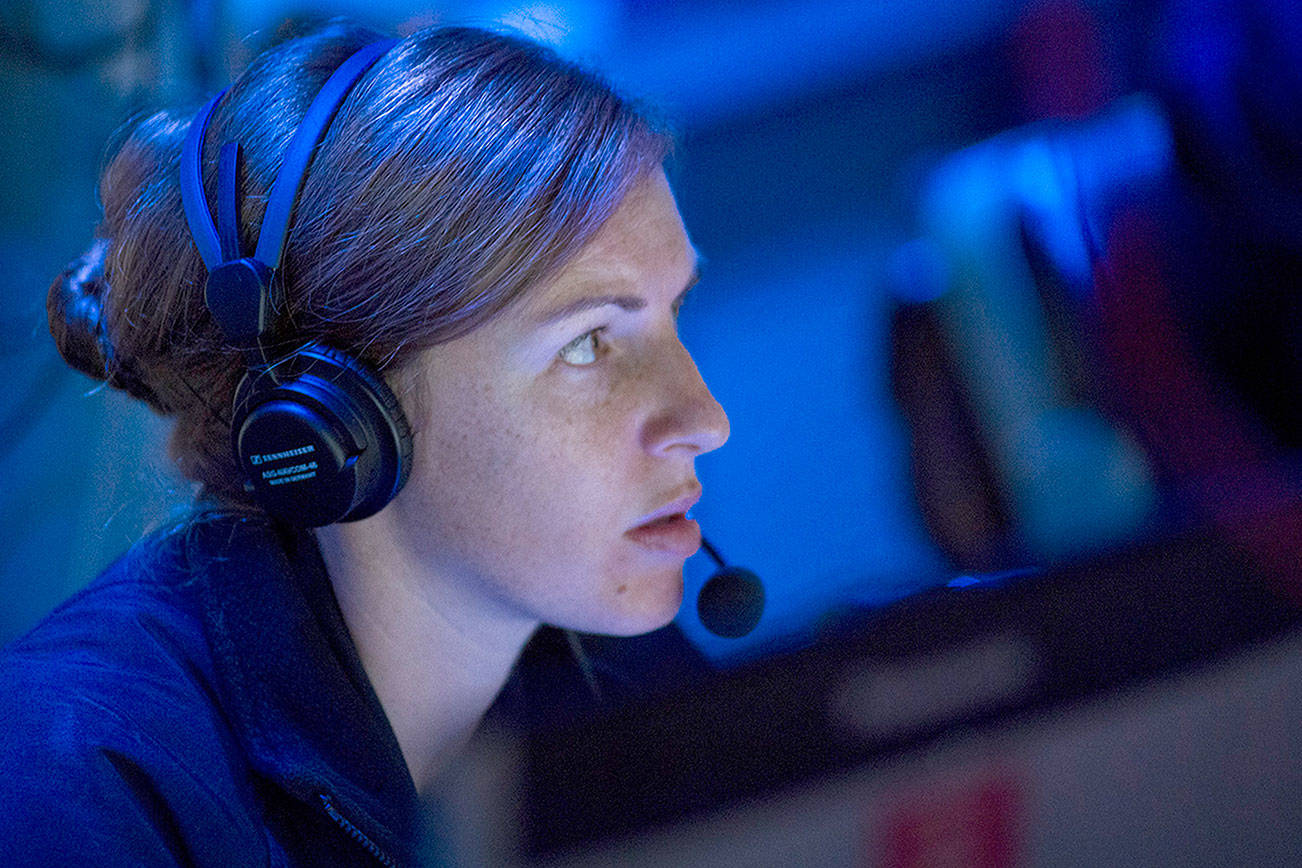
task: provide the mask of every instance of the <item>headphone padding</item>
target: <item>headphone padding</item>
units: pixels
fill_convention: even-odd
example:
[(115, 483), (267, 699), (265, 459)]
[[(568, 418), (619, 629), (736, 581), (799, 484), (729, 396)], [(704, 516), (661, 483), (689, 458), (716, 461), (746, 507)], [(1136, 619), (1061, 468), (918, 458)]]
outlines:
[(356, 375), (381, 406), (385, 415), (395, 428), (398, 459), (398, 470), (391, 498), (399, 492), (409, 479), (413, 455), (413, 438), (409, 421), (397, 397), (381, 376), (365, 363), (340, 350), (321, 344), (313, 344), (308, 348), (329, 358)]

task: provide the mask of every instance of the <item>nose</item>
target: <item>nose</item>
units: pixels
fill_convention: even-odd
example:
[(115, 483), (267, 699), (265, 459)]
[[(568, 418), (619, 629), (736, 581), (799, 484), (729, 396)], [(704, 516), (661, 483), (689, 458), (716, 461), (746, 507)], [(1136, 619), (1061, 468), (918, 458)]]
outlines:
[(730, 427), (726, 413), (707, 387), (695, 363), (687, 349), (675, 337), (670, 357), (660, 369), (662, 374), (658, 379), (656, 408), (646, 420), (642, 431), (643, 447), (649, 454), (666, 456), (679, 453), (695, 455), (712, 451), (723, 445), (729, 437)]

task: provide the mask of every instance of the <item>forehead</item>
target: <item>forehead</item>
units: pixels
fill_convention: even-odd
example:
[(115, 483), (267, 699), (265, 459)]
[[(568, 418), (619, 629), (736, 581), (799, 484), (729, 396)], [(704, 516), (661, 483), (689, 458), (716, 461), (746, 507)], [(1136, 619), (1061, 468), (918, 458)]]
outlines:
[(617, 285), (626, 290), (643, 290), (647, 292), (681, 290), (695, 269), (696, 253), (689, 240), (664, 172), (657, 168), (632, 189), (607, 221), (571, 261), (548, 282), (522, 298), (521, 313), (529, 317), (557, 304), (580, 297), (601, 288), (609, 289)]

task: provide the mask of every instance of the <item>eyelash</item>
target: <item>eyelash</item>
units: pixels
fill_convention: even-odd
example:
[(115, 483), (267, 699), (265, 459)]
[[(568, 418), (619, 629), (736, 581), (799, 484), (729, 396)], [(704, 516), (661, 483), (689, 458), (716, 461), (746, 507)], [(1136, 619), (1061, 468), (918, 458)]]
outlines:
[[(577, 337), (561, 349), (558, 354), (563, 363), (576, 367), (590, 367), (596, 364), (604, 354), (606, 345), (599, 340), (601, 334), (606, 331), (606, 327), (601, 327), (587, 332)], [(593, 361), (577, 363), (566, 360), (565, 356), (568, 351), (579, 346), (588, 338), (594, 338)], [(672, 309), (676, 323), (686, 298)]]

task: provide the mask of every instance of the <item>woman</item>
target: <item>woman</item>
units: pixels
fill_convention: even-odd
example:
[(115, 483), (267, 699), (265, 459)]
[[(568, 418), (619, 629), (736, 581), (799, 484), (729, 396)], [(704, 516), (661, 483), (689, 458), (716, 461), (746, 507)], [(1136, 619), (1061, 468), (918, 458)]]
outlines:
[(199, 116), (162, 113), (140, 123), (108, 166), (101, 183), (104, 218), (95, 247), (50, 289), (51, 326), (65, 358), (176, 419), (170, 451), (202, 493), (193, 518), (145, 540), (0, 659), (5, 864), (410, 864), (419, 861), (423, 797), (491, 704), (538, 625), (629, 636), (666, 625), (681, 602), (683, 560), (699, 546), (698, 528), (683, 515), (701, 495), (693, 460), (727, 440), (728, 423), (675, 333), (678, 308), (695, 275), (695, 259), (662, 169), (668, 137), (600, 81), (529, 42), (471, 29), (426, 29), (391, 45), (356, 27), (339, 24), (269, 50)]

